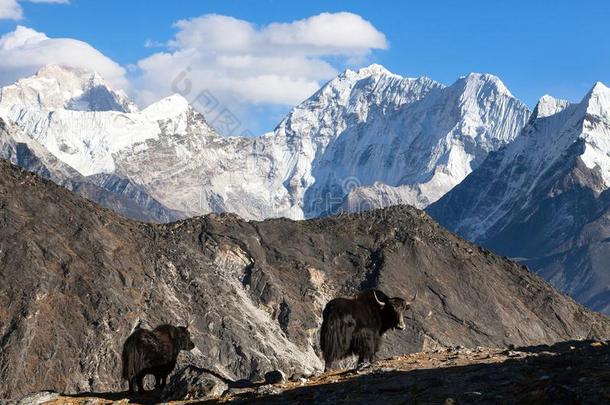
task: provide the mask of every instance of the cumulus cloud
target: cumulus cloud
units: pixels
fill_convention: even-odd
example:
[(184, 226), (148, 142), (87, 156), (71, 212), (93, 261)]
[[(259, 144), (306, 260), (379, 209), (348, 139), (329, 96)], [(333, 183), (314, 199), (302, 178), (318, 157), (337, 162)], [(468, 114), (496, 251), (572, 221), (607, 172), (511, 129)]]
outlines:
[(325, 13), (296, 21), (258, 26), (250, 22), (227, 16), (213, 14), (176, 22), (175, 26), (178, 31), (168, 43), (165, 51), (156, 53), (138, 62), (141, 75), (138, 80), (142, 102), (147, 103), (177, 90), (193, 98), (202, 91), (207, 90), (222, 100), (231, 104), (276, 105), (293, 105), (308, 97), (320, 87), (321, 83), (337, 74), (336, 66), (353, 59), (367, 57), (374, 49), (387, 49), (388, 44), (384, 34), (377, 30), (372, 24), (356, 14), (342, 12), (338, 13)]
[(0, 37), (0, 84), (6, 84), (11, 83), (20, 78), (34, 74), (42, 66), (53, 64), (72, 66), (99, 72), (112, 85), (122, 88), (128, 87), (125, 77), (125, 69), (85, 42), (67, 38), (49, 38), (45, 34), (23, 26), (17, 26), (15, 30)]
[(17, 20), (23, 18), (23, 13), (21, 8), (17, 2), (17, 0), (0, 0), (0, 19), (10, 19)]
[[(5, 19), (18, 20), (23, 18), (23, 11), (17, 0), (0, 0), (0, 19)], [(65, 4), (69, 4), (71, 0), (25, 0), (33, 3), (44, 3)]]

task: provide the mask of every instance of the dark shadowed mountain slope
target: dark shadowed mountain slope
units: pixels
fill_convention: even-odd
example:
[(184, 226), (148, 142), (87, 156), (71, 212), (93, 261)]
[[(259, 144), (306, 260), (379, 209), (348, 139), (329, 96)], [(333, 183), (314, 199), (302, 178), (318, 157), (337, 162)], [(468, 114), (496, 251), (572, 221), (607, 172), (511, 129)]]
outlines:
[(300, 222), (280, 219), (249, 223), (231, 215), (212, 215), (164, 225), (145, 224), (127, 220), (33, 174), (0, 161), (0, 382), (0, 397), (14, 397), (45, 389), (69, 392), (120, 390), (126, 386), (120, 379), (119, 353), (123, 342), (138, 322), (151, 326), (163, 322), (183, 323), (191, 319), (196, 350), (180, 357), (180, 362), (208, 368), (229, 378), (255, 377), (276, 368), (289, 375), (316, 371), (323, 367), (317, 355), (317, 337), (322, 307), (334, 296), (352, 294), (364, 287), (377, 287), (392, 295), (409, 296), (418, 291), (418, 299), (408, 317), (408, 330), (389, 332), (380, 356), (386, 356), (447, 346), (484, 346), (529, 345), (564, 340), (610, 336), (610, 319), (583, 308), (517, 264), (494, 255), (447, 232), (420, 210), (403, 206), (357, 214)]
[(528, 123), (514, 142), (492, 154), (459, 185), (427, 209), (431, 216), (452, 231), (502, 254), (517, 258), (525, 263), (558, 288), (595, 310), (610, 314), (610, 89), (598, 82), (580, 103), (573, 104), (547, 96), (541, 99)]

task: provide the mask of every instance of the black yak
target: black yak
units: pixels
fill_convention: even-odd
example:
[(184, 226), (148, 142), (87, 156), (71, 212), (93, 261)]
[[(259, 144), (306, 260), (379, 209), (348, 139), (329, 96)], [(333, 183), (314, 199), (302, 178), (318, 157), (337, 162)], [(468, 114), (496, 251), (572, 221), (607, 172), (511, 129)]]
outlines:
[[(380, 347), (382, 335), (388, 330), (394, 328), (401, 330), (405, 328), (403, 312), (410, 308), (411, 303), (397, 297), (391, 298), (379, 290), (365, 290), (353, 299), (343, 298), (337, 298), (330, 301), (324, 308), (320, 339), (321, 348), (325, 362), (325, 370), (331, 369), (335, 361), (343, 359), (351, 355), (357, 355), (359, 367), (368, 362), (373, 362)], [(411, 301), (417, 297), (415, 295)]]
[(161, 388), (165, 386), (167, 377), (175, 367), (178, 354), (182, 350), (190, 351), (195, 347), (187, 327), (175, 327), (171, 325), (165, 324), (157, 327), (152, 331), (145, 329), (138, 329), (131, 334), (124, 343), (122, 355), (123, 370), (121, 375), (129, 382), (129, 392), (133, 394), (136, 390), (136, 385), (139, 392), (144, 392), (143, 380), (146, 375), (155, 375), (155, 388)]

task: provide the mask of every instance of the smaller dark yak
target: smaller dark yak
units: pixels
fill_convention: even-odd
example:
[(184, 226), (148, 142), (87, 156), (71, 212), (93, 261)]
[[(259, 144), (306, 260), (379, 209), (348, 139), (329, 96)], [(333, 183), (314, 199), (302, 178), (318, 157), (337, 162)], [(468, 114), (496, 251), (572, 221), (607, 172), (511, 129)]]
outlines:
[[(325, 362), (325, 370), (332, 369), (334, 362), (352, 355), (358, 355), (358, 366), (374, 361), (381, 344), (383, 334), (390, 329), (405, 329), (403, 312), (411, 307), (411, 303), (397, 297), (391, 298), (379, 290), (365, 290), (353, 299), (343, 298), (337, 298), (330, 301), (324, 308), (320, 339), (321, 348)], [(415, 295), (411, 301), (415, 300)]]
[(178, 327), (165, 324), (159, 326), (152, 330), (142, 329), (135, 330), (126, 340), (123, 347), (122, 360), (123, 365), (122, 376), (129, 382), (129, 393), (135, 393), (137, 385), (138, 392), (144, 392), (143, 380), (146, 375), (155, 375), (155, 388), (163, 388), (166, 384), (167, 377), (175, 367), (178, 354), (182, 350), (191, 351), (195, 346), (191, 339), (188, 327)]

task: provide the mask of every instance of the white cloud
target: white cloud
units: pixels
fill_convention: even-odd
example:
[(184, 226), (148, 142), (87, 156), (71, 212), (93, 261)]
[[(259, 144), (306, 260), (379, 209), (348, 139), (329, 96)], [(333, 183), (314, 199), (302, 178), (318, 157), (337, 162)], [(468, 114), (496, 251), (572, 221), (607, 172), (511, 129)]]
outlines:
[[(19, 20), (23, 18), (23, 11), (17, 0), (0, 0), (0, 20), (3, 19)], [(24, 0), (33, 3), (42, 3), (65, 4), (69, 4), (71, 0)]]
[(10, 19), (17, 20), (22, 18), (23, 16), (22, 10), (16, 0), (0, 0), (0, 19)]
[(40, 67), (51, 64), (56, 64), (77, 67), (99, 72), (108, 82), (120, 88), (128, 87), (125, 77), (125, 69), (85, 42), (73, 39), (63, 38), (49, 38), (45, 34), (23, 26), (18, 26), (15, 30), (0, 37), (0, 84), (6, 84), (11, 83), (20, 78), (34, 74)]
[(175, 25), (178, 30), (174, 38), (167, 43), (167, 51), (157, 53), (138, 62), (141, 73), (137, 85), (141, 90), (140, 101), (147, 103), (180, 89), (182, 93), (191, 99), (205, 89), (211, 91), (215, 96), (239, 109), (248, 104), (293, 105), (305, 99), (318, 89), (322, 82), (334, 76), (337, 72), (335, 66), (344, 64), (348, 61), (366, 57), (375, 49), (387, 49), (388, 44), (384, 34), (378, 31), (372, 24), (356, 14), (344, 12), (340, 13), (325, 13), (289, 23), (277, 23), (261, 26), (231, 17), (211, 14), (191, 19), (178, 21)]
[(351, 13), (344, 12), (335, 14), (325, 13), (291, 23), (274, 23), (268, 26), (263, 32), (269, 43), (278, 46), (292, 46), (308, 47), (313, 54), (358, 54), (368, 53), (370, 49), (387, 49), (388, 44), (385, 36), (370, 23), (359, 16)]

